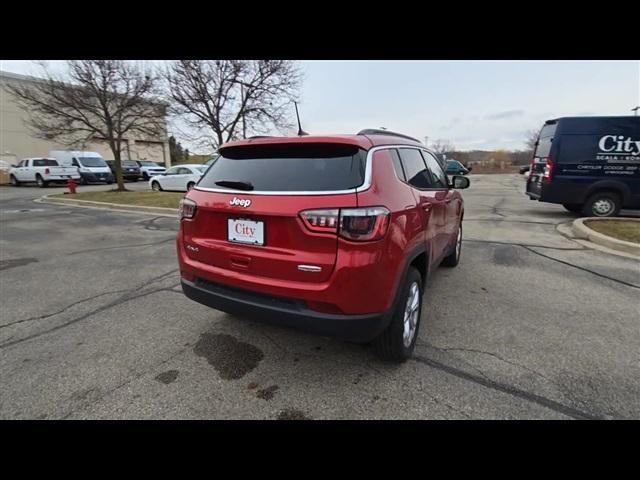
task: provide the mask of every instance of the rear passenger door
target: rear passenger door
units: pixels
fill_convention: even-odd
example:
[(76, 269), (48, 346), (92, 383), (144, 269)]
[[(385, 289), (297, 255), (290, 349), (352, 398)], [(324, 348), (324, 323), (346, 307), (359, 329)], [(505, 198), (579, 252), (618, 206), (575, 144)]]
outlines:
[(445, 223), (443, 227), (443, 231), (446, 237), (444, 240), (445, 244), (445, 248), (450, 245), (455, 239), (457, 234), (458, 222), (462, 202), (458, 195), (456, 195), (454, 190), (449, 187), (449, 180), (441, 165), (431, 153), (423, 150), (422, 153), (432, 177), (434, 184), (434, 188), (441, 192), (440, 194), (444, 196), (444, 201), (446, 208), (446, 212)]
[(420, 150), (415, 148), (398, 148), (407, 181), (413, 188), (414, 195), (423, 216), (423, 223), (425, 231), (425, 241), (431, 254), (432, 261), (440, 257), (446, 245), (446, 235), (445, 230), (447, 214), (446, 192), (435, 183), (427, 167)]

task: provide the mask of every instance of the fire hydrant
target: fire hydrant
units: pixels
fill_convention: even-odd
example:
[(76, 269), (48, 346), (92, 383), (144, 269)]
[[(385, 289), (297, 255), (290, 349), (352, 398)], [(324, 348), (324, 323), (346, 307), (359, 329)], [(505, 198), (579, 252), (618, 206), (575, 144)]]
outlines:
[(76, 187), (77, 185), (74, 179), (70, 177), (69, 177), (67, 181), (67, 185), (70, 194), (76, 194)]

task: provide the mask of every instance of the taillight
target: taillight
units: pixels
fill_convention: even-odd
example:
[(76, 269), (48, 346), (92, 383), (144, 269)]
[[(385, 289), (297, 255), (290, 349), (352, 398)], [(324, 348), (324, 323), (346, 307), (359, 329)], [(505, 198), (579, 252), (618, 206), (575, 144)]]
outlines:
[(354, 241), (373, 241), (383, 238), (388, 228), (390, 211), (384, 207), (365, 207), (361, 208), (304, 210), (299, 214), (307, 228), (311, 231), (326, 233), (337, 233), (344, 238)]
[(316, 210), (306, 210), (299, 213), (306, 227), (311, 231), (333, 233), (337, 232), (339, 213), (339, 209), (320, 209)]
[(340, 210), (340, 235), (350, 240), (361, 241), (366, 241), (379, 240), (385, 236), (389, 223), (389, 210), (384, 207), (365, 207), (367, 208), (344, 209)]
[(48, 175), (50, 174), (50, 170), (47, 166), (47, 168), (45, 168), (45, 174)]
[(553, 173), (554, 165), (554, 163), (551, 158), (547, 158), (546, 161), (544, 168), (543, 176), (543, 180), (547, 183), (551, 181)]
[(197, 204), (193, 201), (186, 198), (182, 198), (179, 204), (178, 213), (178, 218), (181, 222), (182, 219), (190, 219), (194, 217), (197, 208)]

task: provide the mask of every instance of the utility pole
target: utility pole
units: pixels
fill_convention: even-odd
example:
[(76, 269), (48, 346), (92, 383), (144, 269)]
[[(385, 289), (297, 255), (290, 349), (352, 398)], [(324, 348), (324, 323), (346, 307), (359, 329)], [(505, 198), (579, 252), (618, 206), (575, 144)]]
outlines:
[(428, 138), (430, 137), (426, 136), (424, 138), (424, 142), (425, 146), (429, 147), (428, 146)]

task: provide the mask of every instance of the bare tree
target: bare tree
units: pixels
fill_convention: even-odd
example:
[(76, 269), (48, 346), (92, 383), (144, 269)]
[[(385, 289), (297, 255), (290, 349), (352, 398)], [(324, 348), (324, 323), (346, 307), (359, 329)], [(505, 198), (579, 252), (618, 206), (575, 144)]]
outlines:
[(526, 132), (526, 137), (525, 144), (528, 150), (532, 152), (534, 151), (536, 144), (538, 140), (539, 132), (538, 130), (531, 129)]
[(434, 151), (440, 155), (450, 153), (455, 151), (455, 147), (450, 141), (442, 139), (437, 139), (431, 144), (430, 148)]
[(165, 125), (166, 105), (151, 98), (155, 91), (157, 80), (150, 71), (145, 71), (130, 62), (118, 60), (83, 60), (67, 62), (67, 75), (55, 76), (43, 65), (46, 78), (26, 83), (6, 86), (7, 90), (14, 96), (15, 100), (28, 114), (27, 124), (37, 137), (49, 140), (56, 140), (70, 147), (97, 138), (107, 141), (114, 157), (118, 191), (125, 191), (121, 166), (121, 155), (124, 137), (132, 134), (154, 136), (164, 133)]
[(301, 79), (301, 74), (295, 62), (284, 60), (183, 60), (173, 63), (164, 73), (169, 97), (173, 100), (172, 113), (180, 115), (182, 120), (190, 127), (202, 135), (203, 131), (210, 140), (210, 145), (216, 148), (225, 142), (252, 134), (266, 134), (271, 128), (284, 129), (292, 128), (293, 124), (289, 120), (292, 113), (291, 104), (297, 97)]

